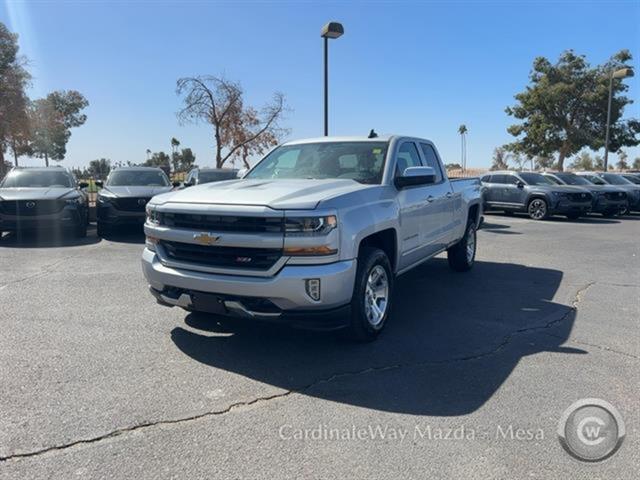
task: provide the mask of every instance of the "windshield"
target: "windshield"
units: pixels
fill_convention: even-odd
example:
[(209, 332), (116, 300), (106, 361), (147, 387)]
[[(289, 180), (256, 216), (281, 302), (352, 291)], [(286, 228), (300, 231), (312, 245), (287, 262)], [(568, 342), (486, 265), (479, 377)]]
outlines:
[(559, 173), (554, 175), (561, 180), (566, 184), (571, 185), (591, 185), (591, 182), (579, 176), (573, 174), (567, 173)]
[(523, 181), (529, 185), (536, 185), (540, 186), (549, 185), (553, 185), (554, 183), (544, 176), (540, 174), (536, 173), (524, 172), (519, 174)]
[(245, 178), (254, 179), (351, 179), (364, 184), (377, 184), (381, 182), (388, 144), (384, 142), (366, 142), (328, 142), (292, 145), (279, 147), (272, 152), (253, 168)]
[(565, 183), (555, 176), (548, 175), (545, 175), (545, 177), (553, 183), (559, 185), (561, 185)]
[(200, 171), (198, 178), (198, 183), (207, 183), (233, 179), (237, 178), (237, 170), (221, 170), (219, 171)]
[(623, 177), (619, 175), (607, 173), (603, 173), (603, 176), (606, 181), (611, 184), (616, 185), (628, 185), (632, 184), (632, 182)]
[(624, 175), (624, 178), (635, 184), (640, 184), (640, 178), (639, 176), (631, 175)]
[(595, 175), (585, 175), (581, 177), (586, 179), (590, 182), (596, 185), (605, 185), (608, 183)]
[(61, 169), (48, 171), (38, 170), (31, 171), (25, 170), (10, 172), (0, 185), (1, 188), (66, 188), (73, 188), (75, 184), (72, 176), (67, 172)]
[(151, 170), (116, 170), (110, 174), (105, 185), (108, 186), (169, 186), (169, 181), (164, 172)]

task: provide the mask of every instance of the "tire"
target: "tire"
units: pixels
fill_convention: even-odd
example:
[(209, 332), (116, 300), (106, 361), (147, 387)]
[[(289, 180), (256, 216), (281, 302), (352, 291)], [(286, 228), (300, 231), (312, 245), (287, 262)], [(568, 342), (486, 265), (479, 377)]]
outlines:
[[(386, 325), (392, 306), (394, 279), (390, 262), (385, 252), (377, 248), (369, 247), (363, 247), (358, 257), (358, 262), (354, 290), (351, 303), (351, 315), (348, 330), (348, 335), (351, 339), (361, 342), (369, 342), (375, 340)], [(372, 285), (377, 287), (377, 294), (370, 288)], [(378, 310), (372, 308), (374, 304)]]
[(618, 213), (620, 216), (629, 215), (630, 213), (630, 208), (628, 202), (627, 205), (624, 206), (619, 209)]
[(105, 238), (109, 233), (109, 229), (101, 223), (99, 222), (97, 222), (97, 235), (102, 238)]
[(88, 235), (87, 234), (88, 225), (86, 221), (83, 221), (74, 227), (74, 233), (76, 238), (84, 238)]
[(476, 225), (474, 221), (470, 220), (467, 225), (464, 235), (461, 240), (447, 250), (448, 260), (449, 266), (455, 271), (462, 272), (470, 270), (473, 266), (475, 262), (477, 239)]
[(571, 213), (573, 214), (567, 214), (566, 217), (571, 220), (578, 220), (581, 216), (581, 214)]
[(541, 198), (535, 198), (531, 199), (527, 206), (527, 212), (530, 218), (534, 220), (543, 220), (548, 218), (549, 214), (548, 205), (547, 201)]

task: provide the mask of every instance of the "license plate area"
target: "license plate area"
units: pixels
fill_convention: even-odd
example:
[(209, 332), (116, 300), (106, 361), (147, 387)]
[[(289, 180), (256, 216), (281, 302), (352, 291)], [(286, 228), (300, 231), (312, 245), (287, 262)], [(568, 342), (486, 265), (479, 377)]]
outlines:
[(228, 314), (228, 311), (224, 304), (223, 298), (218, 295), (198, 292), (191, 294), (191, 300), (193, 308), (198, 311), (202, 311), (214, 314), (223, 315)]

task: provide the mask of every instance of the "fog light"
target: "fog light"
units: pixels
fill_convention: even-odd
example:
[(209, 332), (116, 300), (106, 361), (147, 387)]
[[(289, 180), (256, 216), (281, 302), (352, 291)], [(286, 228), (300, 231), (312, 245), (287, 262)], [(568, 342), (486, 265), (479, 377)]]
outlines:
[(158, 238), (150, 236), (146, 236), (145, 244), (146, 248), (150, 250), (155, 252), (157, 243), (159, 242)]
[(320, 279), (305, 279), (306, 292), (310, 298), (315, 301), (319, 301), (321, 294)]

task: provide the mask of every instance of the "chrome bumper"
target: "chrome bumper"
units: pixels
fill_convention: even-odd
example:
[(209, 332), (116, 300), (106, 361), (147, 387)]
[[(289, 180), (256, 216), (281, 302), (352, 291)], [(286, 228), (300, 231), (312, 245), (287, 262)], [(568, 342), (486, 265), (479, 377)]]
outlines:
[[(216, 274), (171, 267), (163, 264), (155, 252), (145, 248), (142, 257), (142, 270), (149, 284), (155, 291), (155, 295), (161, 302), (187, 308), (188, 295), (181, 295), (176, 298), (171, 298), (166, 295), (159, 297), (166, 290), (171, 288), (189, 291), (195, 291), (221, 295), (250, 297), (269, 300), (281, 311), (320, 311), (344, 306), (350, 302), (354, 286), (356, 270), (356, 260), (350, 260), (321, 265), (285, 265), (276, 275), (268, 277)], [(310, 298), (306, 291), (305, 283), (306, 279), (320, 279), (321, 296), (319, 302)], [(255, 316), (254, 312), (240, 304), (235, 304), (231, 301), (225, 301), (225, 305), (230, 312), (243, 316)]]

